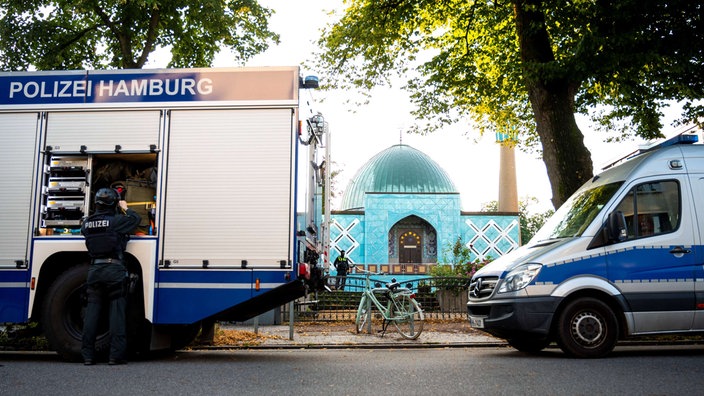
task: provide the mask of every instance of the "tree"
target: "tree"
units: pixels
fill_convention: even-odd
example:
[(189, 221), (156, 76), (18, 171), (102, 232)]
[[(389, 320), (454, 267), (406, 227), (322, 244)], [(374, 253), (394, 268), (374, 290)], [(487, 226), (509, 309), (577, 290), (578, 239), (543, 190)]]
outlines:
[(323, 49), (316, 64), (330, 89), (358, 88), (365, 92), (377, 85), (390, 84), (393, 72), (408, 78), (405, 87), (417, 107), (413, 114), (424, 123), (416, 125), (416, 132), (429, 133), (445, 125), (469, 119), (480, 132), (517, 132), (524, 147), (540, 146), (551, 184), (554, 206), (558, 207), (580, 186), (592, 176), (592, 160), (575, 120), (575, 112), (592, 113), (597, 105), (603, 110), (592, 115), (607, 129), (626, 121), (621, 132), (649, 139), (661, 136), (661, 111), (672, 99), (685, 104), (680, 123), (693, 122), (704, 115), (704, 108), (698, 100), (704, 99), (704, 29), (701, 3), (688, 0), (577, 0), (445, 1), (423, 0), (351, 0), (341, 19), (325, 29), (319, 43)]
[[(444, 264), (450, 264), (454, 266), (471, 262), (471, 252), (470, 248), (465, 245), (462, 241), (461, 236), (459, 236), (454, 243), (449, 243), (443, 250), (443, 255), (442, 259)], [(447, 254), (451, 255), (448, 257), (444, 256)]]
[[(531, 202), (535, 204), (538, 200), (534, 197), (519, 201), (519, 212), (520, 232), (521, 244), (527, 243), (543, 225), (554, 213), (554, 210), (549, 210), (539, 213), (531, 213), (528, 211), (528, 207)], [(498, 212), (498, 201), (490, 201), (482, 205), (481, 212)]]
[(33, 67), (40, 70), (67, 69), (142, 68), (154, 50), (161, 47), (170, 47), (172, 57), (168, 67), (206, 67), (212, 64), (215, 54), (225, 47), (232, 51), (235, 61), (242, 62), (267, 49), (270, 43), (278, 43), (280, 36), (268, 30), (268, 19), (273, 11), (259, 5), (256, 0), (208, 0), (197, 2), (181, 0), (75, 0), (41, 1), (0, 0), (0, 27), (0, 64), (4, 70), (27, 70)]

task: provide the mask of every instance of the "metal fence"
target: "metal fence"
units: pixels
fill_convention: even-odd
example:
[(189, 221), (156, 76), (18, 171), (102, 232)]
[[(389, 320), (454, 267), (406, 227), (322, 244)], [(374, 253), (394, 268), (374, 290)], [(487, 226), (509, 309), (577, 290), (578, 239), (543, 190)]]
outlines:
[[(417, 294), (416, 298), (428, 319), (453, 320), (467, 319), (467, 291), (470, 279), (463, 277), (414, 277), (385, 275), (371, 278), (372, 287), (380, 287), (394, 279)], [(293, 305), (295, 321), (301, 322), (312, 321), (351, 321), (355, 319), (362, 292), (365, 286), (365, 277), (358, 275), (348, 275), (343, 289), (335, 291), (336, 277), (330, 277), (328, 285), (334, 290), (327, 292), (317, 292), (295, 301)], [(289, 305), (283, 305), (282, 310), (282, 318), (289, 318)]]

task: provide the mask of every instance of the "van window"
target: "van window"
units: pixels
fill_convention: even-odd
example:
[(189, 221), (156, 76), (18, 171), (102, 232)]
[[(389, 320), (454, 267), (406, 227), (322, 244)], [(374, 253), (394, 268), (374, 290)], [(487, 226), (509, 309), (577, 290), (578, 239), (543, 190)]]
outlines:
[(623, 182), (617, 182), (598, 186), (588, 190), (579, 190), (568, 199), (543, 226), (534, 236), (530, 243), (532, 244), (543, 241), (561, 238), (565, 238), (581, 236), (586, 229), (597, 215), (618, 190)]
[(670, 232), (678, 228), (681, 212), (681, 205), (679, 183), (673, 180), (667, 181), (650, 182), (637, 185), (630, 191), (617, 207), (625, 216), (627, 227), (628, 239), (632, 239), (651, 236)]

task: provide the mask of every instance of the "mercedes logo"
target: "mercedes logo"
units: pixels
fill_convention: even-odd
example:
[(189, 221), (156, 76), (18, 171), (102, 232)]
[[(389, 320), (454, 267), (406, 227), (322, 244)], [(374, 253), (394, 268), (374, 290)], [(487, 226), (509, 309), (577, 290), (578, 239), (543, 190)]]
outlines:
[(474, 283), (474, 286), (471, 292), (471, 295), (474, 297), (478, 298), (482, 287), (482, 279), (478, 277)]

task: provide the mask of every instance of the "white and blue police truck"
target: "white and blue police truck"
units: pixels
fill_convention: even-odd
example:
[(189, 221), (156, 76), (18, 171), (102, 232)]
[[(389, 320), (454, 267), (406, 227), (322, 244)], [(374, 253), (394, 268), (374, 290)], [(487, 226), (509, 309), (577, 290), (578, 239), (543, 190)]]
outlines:
[(602, 357), (611, 352), (619, 340), (637, 336), (704, 332), (704, 145), (697, 144), (699, 131), (693, 127), (662, 143), (641, 149), (609, 167), (586, 183), (566, 201), (526, 245), (479, 270), (472, 278), (469, 290), (468, 312), (470, 324), (475, 328), (504, 339), (516, 349), (531, 353), (539, 352), (554, 341), (568, 355), (587, 358)]
[[(92, 212), (94, 192), (103, 187), (118, 188), (130, 207), (141, 213), (143, 223), (127, 245), (126, 264), (131, 278), (128, 300), (128, 333), (130, 349), (136, 353), (179, 348), (195, 339), (203, 321), (226, 320), (243, 321), (292, 301), (322, 284), (319, 265), (320, 245), (311, 215), (307, 227), (297, 227), (296, 214), (299, 146), (307, 146), (311, 153), (321, 147), (326, 124), (320, 115), (299, 123), (299, 89), (318, 87), (315, 77), (300, 78), (298, 67), (257, 68), (22, 72), (0, 73), (0, 170), (0, 298), (0, 323), (38, 323), (54, 349), (65, 359), (79, 359), (85, 297), (84, 286), (89, 260), (80, 228), (81, 220)], [(105, 323), (98, 339), (99, 349), (108, 347), (108, 331)]]

